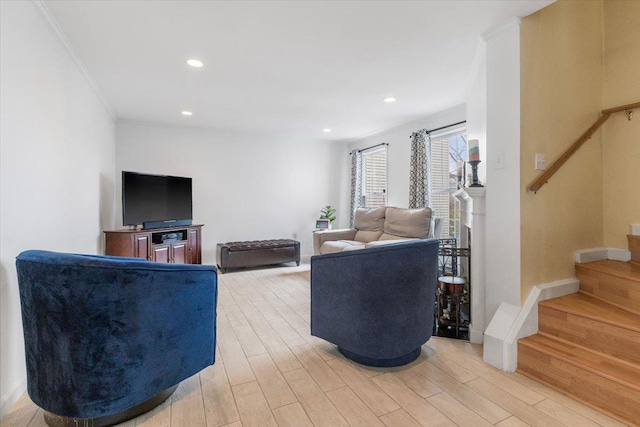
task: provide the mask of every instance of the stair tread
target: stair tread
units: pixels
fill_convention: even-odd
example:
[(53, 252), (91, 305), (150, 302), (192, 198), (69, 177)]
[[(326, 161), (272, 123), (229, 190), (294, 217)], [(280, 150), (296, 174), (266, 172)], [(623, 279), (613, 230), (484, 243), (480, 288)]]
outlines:
[(640, 267), (635, 263), (611, 260), (602, 260), (585, 263), (576, 264), (576, 271), (580, 272), (580, 269), (585, 269), (620, 277), (636, 282), (640, 285)]
[(519, 340), (519, 344), (524, 345), (545, 352), (574, 365), (580, 366), (590, 370), (619, 383), (640, 390), (640, 365), (631, 363), (620, 363), (617, 359), (606, 356), (594, 351), (589, 350), (555, 338), (540, 334), (536, 334)]
[(640, 332), (640, 315), (634, 313), (620, 308), (580, 292), (540, 302), (539, 305), (570, 313), (576, 315), (598, 320), (609, 324), (613, 324), (623, 328), (630, 329)]

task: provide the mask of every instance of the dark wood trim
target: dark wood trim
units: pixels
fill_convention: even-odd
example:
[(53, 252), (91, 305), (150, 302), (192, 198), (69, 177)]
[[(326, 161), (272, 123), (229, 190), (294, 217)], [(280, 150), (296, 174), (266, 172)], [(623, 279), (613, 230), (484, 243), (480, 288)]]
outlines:
[(623, 106), (611, 108), (610, 109), (602, 110), (602, 114), (610, 114), (626, 110), (630, 110), (640, 108), (640, 102), (629, 104)]

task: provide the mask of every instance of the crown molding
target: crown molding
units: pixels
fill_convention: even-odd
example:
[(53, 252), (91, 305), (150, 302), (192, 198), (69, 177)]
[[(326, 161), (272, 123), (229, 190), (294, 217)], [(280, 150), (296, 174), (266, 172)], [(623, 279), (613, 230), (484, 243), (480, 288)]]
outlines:
[(91, 75), (84, 65), (77, 53), (53, 16), (42, 0), (31, 0), (32, 3), (53, 34), (55, 38), (70, 56), (97, 96), (110, 116), (115, 122), (117, 118), (114, 112)]
[(502, 23), (497, 25), (485, 32), (481, 35), (482, 39), (486, 42), (500, 34), (511, 27), (515, 26), (519, 27), (521, 23), (521, 18), (517, 17), (513, 17)]

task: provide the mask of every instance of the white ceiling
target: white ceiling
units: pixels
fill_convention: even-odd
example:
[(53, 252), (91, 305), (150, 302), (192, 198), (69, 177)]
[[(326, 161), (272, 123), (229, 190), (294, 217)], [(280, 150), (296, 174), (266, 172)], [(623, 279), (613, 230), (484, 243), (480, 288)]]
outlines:
[[(354, 139), (421, 118), (464, 102), (481, 36), (485, 32), (515, 16), (525, 16), (549, 4), (548, 0), (490, 1), (191, 1), (70, 1), (43, 1), (118, 120), (193, 126), (267, 133), (302, 139)], [(190, 68), (185, 62), (190, 57), (200, 58), (206, 65), (200, 69)], [(381, 101), (388, 96), (397, 97), (397, 103), (388, 104)], [(193, 111), (192, 117), (181, 116), (181, 110)], [(324, 128), (334, 129), (330, 134), (322, 133)]]

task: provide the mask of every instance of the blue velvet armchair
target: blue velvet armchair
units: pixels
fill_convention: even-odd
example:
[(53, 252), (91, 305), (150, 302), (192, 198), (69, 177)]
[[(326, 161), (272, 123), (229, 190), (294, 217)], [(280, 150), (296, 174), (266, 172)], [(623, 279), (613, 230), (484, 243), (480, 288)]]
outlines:
[(217, 271), (215, 266), (160, 264), (133, 258), (68, 254), (34, 250), (21, 253), (16, 260), (24, 331), (28, 392), (33, 402), (45, 410), (45, 419), (49, 425), (73, 425), (77, 419), (81, 425), (112, 425), (142, 413), (166, 399), (180, 382), (214, 363), (216, 333)]
[(311, 257), (311, 334), (335, 344), (344, 356), (359, 363), (374, 366), (397, 366), (407, 364), (419, 356), (422, 346), (431, 336), (433, 328), (435, 295), (437, 280), (438, 240), (430, 239), (387, 244), (364, 249), (319, 255)]

